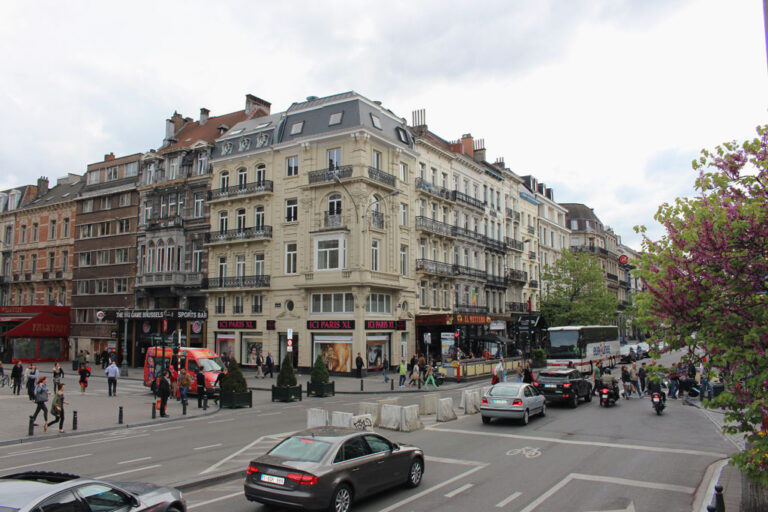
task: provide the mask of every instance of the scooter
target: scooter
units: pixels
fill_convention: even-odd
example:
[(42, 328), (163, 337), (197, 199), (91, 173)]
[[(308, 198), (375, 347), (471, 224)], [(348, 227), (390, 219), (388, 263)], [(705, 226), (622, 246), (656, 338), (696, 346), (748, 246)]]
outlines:
[(651, 397), (652, 404), (657, 414), (657, 415), (661, 415), (665, 407), (665, 401), (660, 393), (654, 392)]
[(616, 391), (605, 386), (602, 386), (600, 392), (600, 406), (609, 407), (616, 404)]

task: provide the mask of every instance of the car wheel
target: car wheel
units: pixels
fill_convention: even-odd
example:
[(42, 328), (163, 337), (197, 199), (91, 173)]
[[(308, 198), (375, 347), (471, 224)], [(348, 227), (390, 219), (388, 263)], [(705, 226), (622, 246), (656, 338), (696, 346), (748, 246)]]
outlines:
[(543, 403), (541, 408), (540, 415), (543, 417), (547, 416), (546, 415), (546, 403)]
[(570, 407), (572, 408), (576, 408), (578, 405), (578, 394), (574, 394), (569, 404)]
[(526, 409), (524, 412), (524, 414), (521, 420), (521, 423), (524, 425), (528, 425), (529, 421), (529, 411)]
[(352, 498), (352, 492), (350, 487), (346, 484), (341, 484), (334, 490), (332, 497), (329, 510), (332, 512), (348, 512), (351, 510)]
[(414, 488), (420, 485), (423, 475), (423, 465), (421, 459), (417, 458), (412, 461), (408, 474), (408, 479), (405, 485), (410, 488)]
[(491, 418), (487, 416), (481, 416), (481, 417), (483, 424), (490, 424), (491, 420)]
[(182, 512), (176, 507), (171, 507), (167, 509), (166, 512)]
[(584, 398), (585, 402), (591, 402), (592, 398), (592, 389), (589, 387), (588, 387), (586, 396)]

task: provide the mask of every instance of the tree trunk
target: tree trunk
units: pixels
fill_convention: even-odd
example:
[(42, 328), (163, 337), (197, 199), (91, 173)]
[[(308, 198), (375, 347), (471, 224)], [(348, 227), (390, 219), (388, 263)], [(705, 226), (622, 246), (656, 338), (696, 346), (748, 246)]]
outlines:
[[(768, 511), (768, 485), (756, 482), (752, 480), (746, 475), (742, 473), (742, 483), (741, 512), (761, 512)], [(746, 449), (749, 450), (750, 446), (750, 442), (746, 442)]]

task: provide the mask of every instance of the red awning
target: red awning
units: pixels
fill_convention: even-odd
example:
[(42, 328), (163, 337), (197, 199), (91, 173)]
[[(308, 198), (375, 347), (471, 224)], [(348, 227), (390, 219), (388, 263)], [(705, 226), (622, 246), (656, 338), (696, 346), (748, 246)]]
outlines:
[(23, 316), (21, 317), (0, 317), (0, 322), (21, 322), (29, 320), (35, 316)]
[(46, 338), (69, 337), (70, 320), (68, 316), (59, 316), (44, 312), (28, 320), (5, 333), (3, 336), (10, 337), (27, 337)]

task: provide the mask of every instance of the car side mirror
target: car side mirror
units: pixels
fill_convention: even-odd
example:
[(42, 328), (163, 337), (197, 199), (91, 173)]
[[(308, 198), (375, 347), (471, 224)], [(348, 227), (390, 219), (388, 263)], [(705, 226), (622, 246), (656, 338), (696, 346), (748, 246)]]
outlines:
[(396, 443), (392, 443), (391, 447), (391, 451), (394, 452), (398, 451), (400, 450), (400, 446)]

